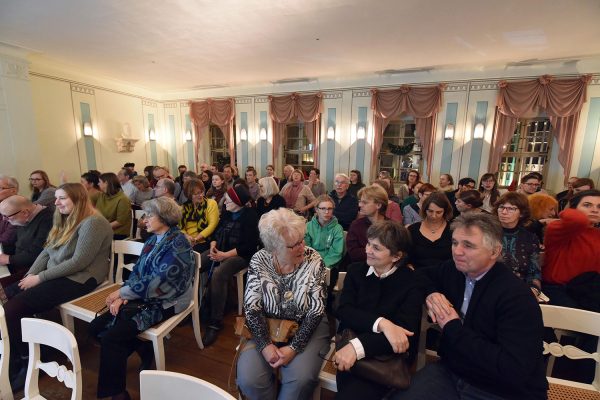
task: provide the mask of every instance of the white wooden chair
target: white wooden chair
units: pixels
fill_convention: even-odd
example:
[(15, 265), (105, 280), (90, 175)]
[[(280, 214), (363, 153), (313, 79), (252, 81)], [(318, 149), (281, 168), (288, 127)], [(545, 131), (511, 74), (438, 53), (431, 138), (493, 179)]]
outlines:
[(155, 355), (156, 369), (163, 371), (165, 370), (164, 337), (168, 335), (187, 315), (191, 314), (192, 316), (194, 334), (199, 348), (203, 349), (204, 347), (201, 336), (200, 326), (199, 305), (199, 284), (200, 278), (199, 273), (201, 266), (201, 255), (194, 251), (195, 267), (195, 273), (193, 285), (193, 297), (191, 302), (185, 310), (175, 315), (156, 326), (152, 327), (141, 333), (137, 337), (152, 341)]
[[(544, 354), (549, 354), (555, 357), (565, 356), (571, 359), (593, 359), (596, 363), (595, 376), (592, 384), (586, 384), (573, 381), (547, 377), (550, 387), (548, 394), (549, 400), (568, 399), (600, 399), (600, 341), (595, 352), (590, 354), (572, 345), (562, 345), (556, 342), (550, 343), (544, 342)], [(541, 305), (542, 314), (545, 327), (567, 330), (600, 337), (600, 313), (577, 309), (547, 305)]]
[[(125, 240), (114, 240), (111, 253), (113, 256), (109, 261), (109, 271), (107, 279), (93, 292), (89, 294), (60, 305), (59, 308), (63, 325), (72, 332), (74, 332), (74, 317), (89, 322), (94, 319), (96, 312), (100, 309), (96, 309), (98, 302), (104, 306), (104, 301), (110, 292), (116, 290), (118, 286), (122, 283), (123, 268), (132, 269), (134, 264), (125, 264), (124, 255), (126, 254), (139, 256), (143, 248), (143, 243)], [(117, 264), (116, 275), (114, 272), (114, 266), (113, 257), (117, 258)]]
[(244, 294), (244, 276), (247, 272), (249, 268), (245, 268), (240, 271), (234, 275), (236, 277), (236, 281), (238, 301), (238, 315), (242, 315), (243, 310)]
[[(22, 328), (22, 340), (29, 343), (29, 359), (27, 375), (24, 391), (25, 395), (24, 399), (31, 400), (45, 399), (40, 394), (38, 385), (39, 369), (43, 370), (49, 377), (54, 377), (68, 388), (72, 389), (71, 400), (82, 400), (82, 379), (81, 366), (77, 344), (72, 332), (60, 325), (43, 319), (23, 318), (21, 322)], [(67, 356), (73, 366), (72, 371), (54, 361), (50, 362), (41, 362), (40, 357), (40, 344), (52, 347), (60, 351)]]
[(10, 345), (4, 310), (0, 304), (0, 357), (1, 355), (0, 364), (0, 399), (5, 400), (13, 400), (12, 389), (10, 385), (9, 376)]
[(145, 370), (140, 373), (140, 396), (141, 400), (162, 400), (171, 398), (179, 400), (194, 400), (198, 399), (207, 400), (235, 400), (235, 398), (224, 390), (212, 384), (201, 379), (180, 373), (165, 371), (155, 371)]

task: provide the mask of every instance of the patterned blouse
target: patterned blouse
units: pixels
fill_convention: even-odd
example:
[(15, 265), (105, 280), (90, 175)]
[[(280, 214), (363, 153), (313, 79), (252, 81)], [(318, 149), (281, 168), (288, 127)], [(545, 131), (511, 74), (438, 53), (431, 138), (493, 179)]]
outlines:
[(540, 244), (536, 235), (526, 230), (525, 228), (519, 226), (513, 229), (503, 228), (503, 238), (502, 243), (503, 251), (502, 253), (505, 265), (511, 269), (515, 275), (530, 285), (535, 280), (541, 280), (541, 271), (539, 261)]
[(326, 290), (325, 279), (325, 266), (318, 252), (306, 246), (303, 263), (294, 272), (281, 276), (275, 269), (272, 254), (265, 250), (260, 250), (253, 256), (249, 266), (247, 286), (245, 292), (244, 307), (247, 324), (255, 342), (259, 352), (271, 343), (266, 318), (272, 318), (294, 320), (299, 323), (299, 328), (290, 343), (290, 347), (298, 353), (302, 352), (309, 341), (325, 313)]

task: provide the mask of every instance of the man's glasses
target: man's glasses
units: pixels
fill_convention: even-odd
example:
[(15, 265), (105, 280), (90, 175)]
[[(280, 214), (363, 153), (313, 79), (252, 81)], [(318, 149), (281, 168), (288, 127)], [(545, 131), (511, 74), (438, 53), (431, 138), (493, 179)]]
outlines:
[(22, 209), (20, 210), (15, 212), (15, 213), (8, 215), (2, 215), (2, 218), (6, 220), (7, 220), (15, 216), (24, 210), (22, 210)]

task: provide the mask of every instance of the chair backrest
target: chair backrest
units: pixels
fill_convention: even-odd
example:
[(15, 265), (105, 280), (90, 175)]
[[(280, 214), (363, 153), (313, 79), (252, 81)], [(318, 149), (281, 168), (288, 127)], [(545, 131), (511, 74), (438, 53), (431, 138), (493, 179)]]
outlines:
[(11, 400), (13, 399), (11, 386), (9, 380), (9, 368), (10, 350), (10, 346), (4, 310), (0, 304), (0, 380), (0, 399), (7, 400)]
[(171, 398), (181, 400), (194, 400), (198, 399), (207, 400), (235, 400), (235, 398), (224, 390), (210, 383), (195, 377), (179, 373), (164, 371), (145, 370), (140, 373), (140, 394), (141, 400), (161, 400)]
[[(22, 332), (22, 340), (29, 343), (29, 361), (25, 389), (25, 399), (30, 399), (39, 396), (38, 377), (40, 368), (51, 377), (55, 377), (67, 387), (72, 389), (72, 393), (71, 400), (78, 400), (82, 398), (82, 383), (81, 366), (77, 344), (75, 338), (71, 332), (63, 326), (47, 320), (31, 318), (21, 318)], [(70, 370), (66, 367), (55, 362), (41, 362), (40, 357), (40, 344), (52, 347), (60, 351), (67, 356), (74, 369)]]
[[(121, 283), (122, 281), (123, 270), (126, 266), (124, 258), (125, 254), (137, 256), (141, 254), (144, 245), (143, 243), (129, 240), (115, 240), (113, 243), (113, 251), (117, 261), (115, 278), (113, 283)], [(113, 275), (111, 272), (111, 280)]]
[(197, 307), (200, 307), (199, 300), (200, 273), (201, 267), (201, 255), (199, 252), (193, 251), (193, 253), (195, 264), (195, 269), (193, 287), (193, 300)]
[[(578, 332), (600, 337), (600, 313), (593, 312), (579, 309), (547, 305), (540, 305), (542, 312), (545, 327)], [(591, 354), (576, 347), (571, 345), (564, 346), (557, 342), (549, 343), (544, 342), (544, 354), (550, 354), (556, 357), (565, 356), (572, 359), (592, 359), (596, 361), (595, 377), (592, 385), (600, 392), (600, 340), (596, 352)]]
[(134, 213), (134, 221), (136, 221), (135, 226), (135, 233), (132, 237), (137, 240), (137, 239), (141, 239), (141, 229), (139, 226), (139, 220), (146, 215), (144, 210), (135, 210)]

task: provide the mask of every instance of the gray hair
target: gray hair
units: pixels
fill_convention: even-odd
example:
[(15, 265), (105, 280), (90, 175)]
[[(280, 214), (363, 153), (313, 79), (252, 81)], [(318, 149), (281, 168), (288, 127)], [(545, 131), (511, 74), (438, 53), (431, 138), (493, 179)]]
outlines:
[(19, 188), (19, 184), (16, 178), (7, 175), (1, 174), (0, 175), (0, 181), (2, 180), (6, 180), (8, 184), (12, 187), (14, 187), (17, 191), (18, 193)]
[(142, 204), (142, 208), (145, 212), (156, 216), (166, 225), (170, 227), (177, 226), (182, 218), (182, 214), (180, 206), (172, 199), (167, 197), (160, 197), (146, 201)]
[(334, 180), (337, 180), (338, 177), (343, 177), (346, 181), (350, 182), (350, 180), (349, 176), (344, 173), (337, 173), (334, 178)]
[(271, 211), (263, 215), (260, 220), (258, 226), (260, 234), (260, 238), (263, 243), (266, 250), (272, 252), (282, 250), (286, 245), (283, 236), (284, 232), (296, 233), (300, 238), (304, 238), (306, 228), (306, 224), (304, 218), (296, 214), (292, 211), (286, 208), (281, 208)]
[(462, 229), (469, 229), (473, 227), (479, 228), (482, 232), (484, 245), (491, 250), (494, 250), (500, 246), (502, 246), (503, 230), (499, 221), (495, 216), (484, 213), (464, 213), (457, 217), (451, 225), (451, 230)]
[(162, 182), (164, 189), (165, 187), (166, 192), (172, 195), (174, 195), (176, 186), (174, 181), (168, 178), (163, 178), (158, 181), (161, 182)]
[(279, 193), (279, 188), (277, 184), (277, 183), (273, 177), (263, 177), (258, 180), (259, 185), (263, 186), (264, 191), (264, 195), (265, 197), (274, 196)]
[(133, 177), (132, 182), (134, 183), (138, 183), (142, 184), (144, 188), (146, 188), (150, 187), (150, 184), (148, 180), (145, 176), (141, 175), (137, 175)]

